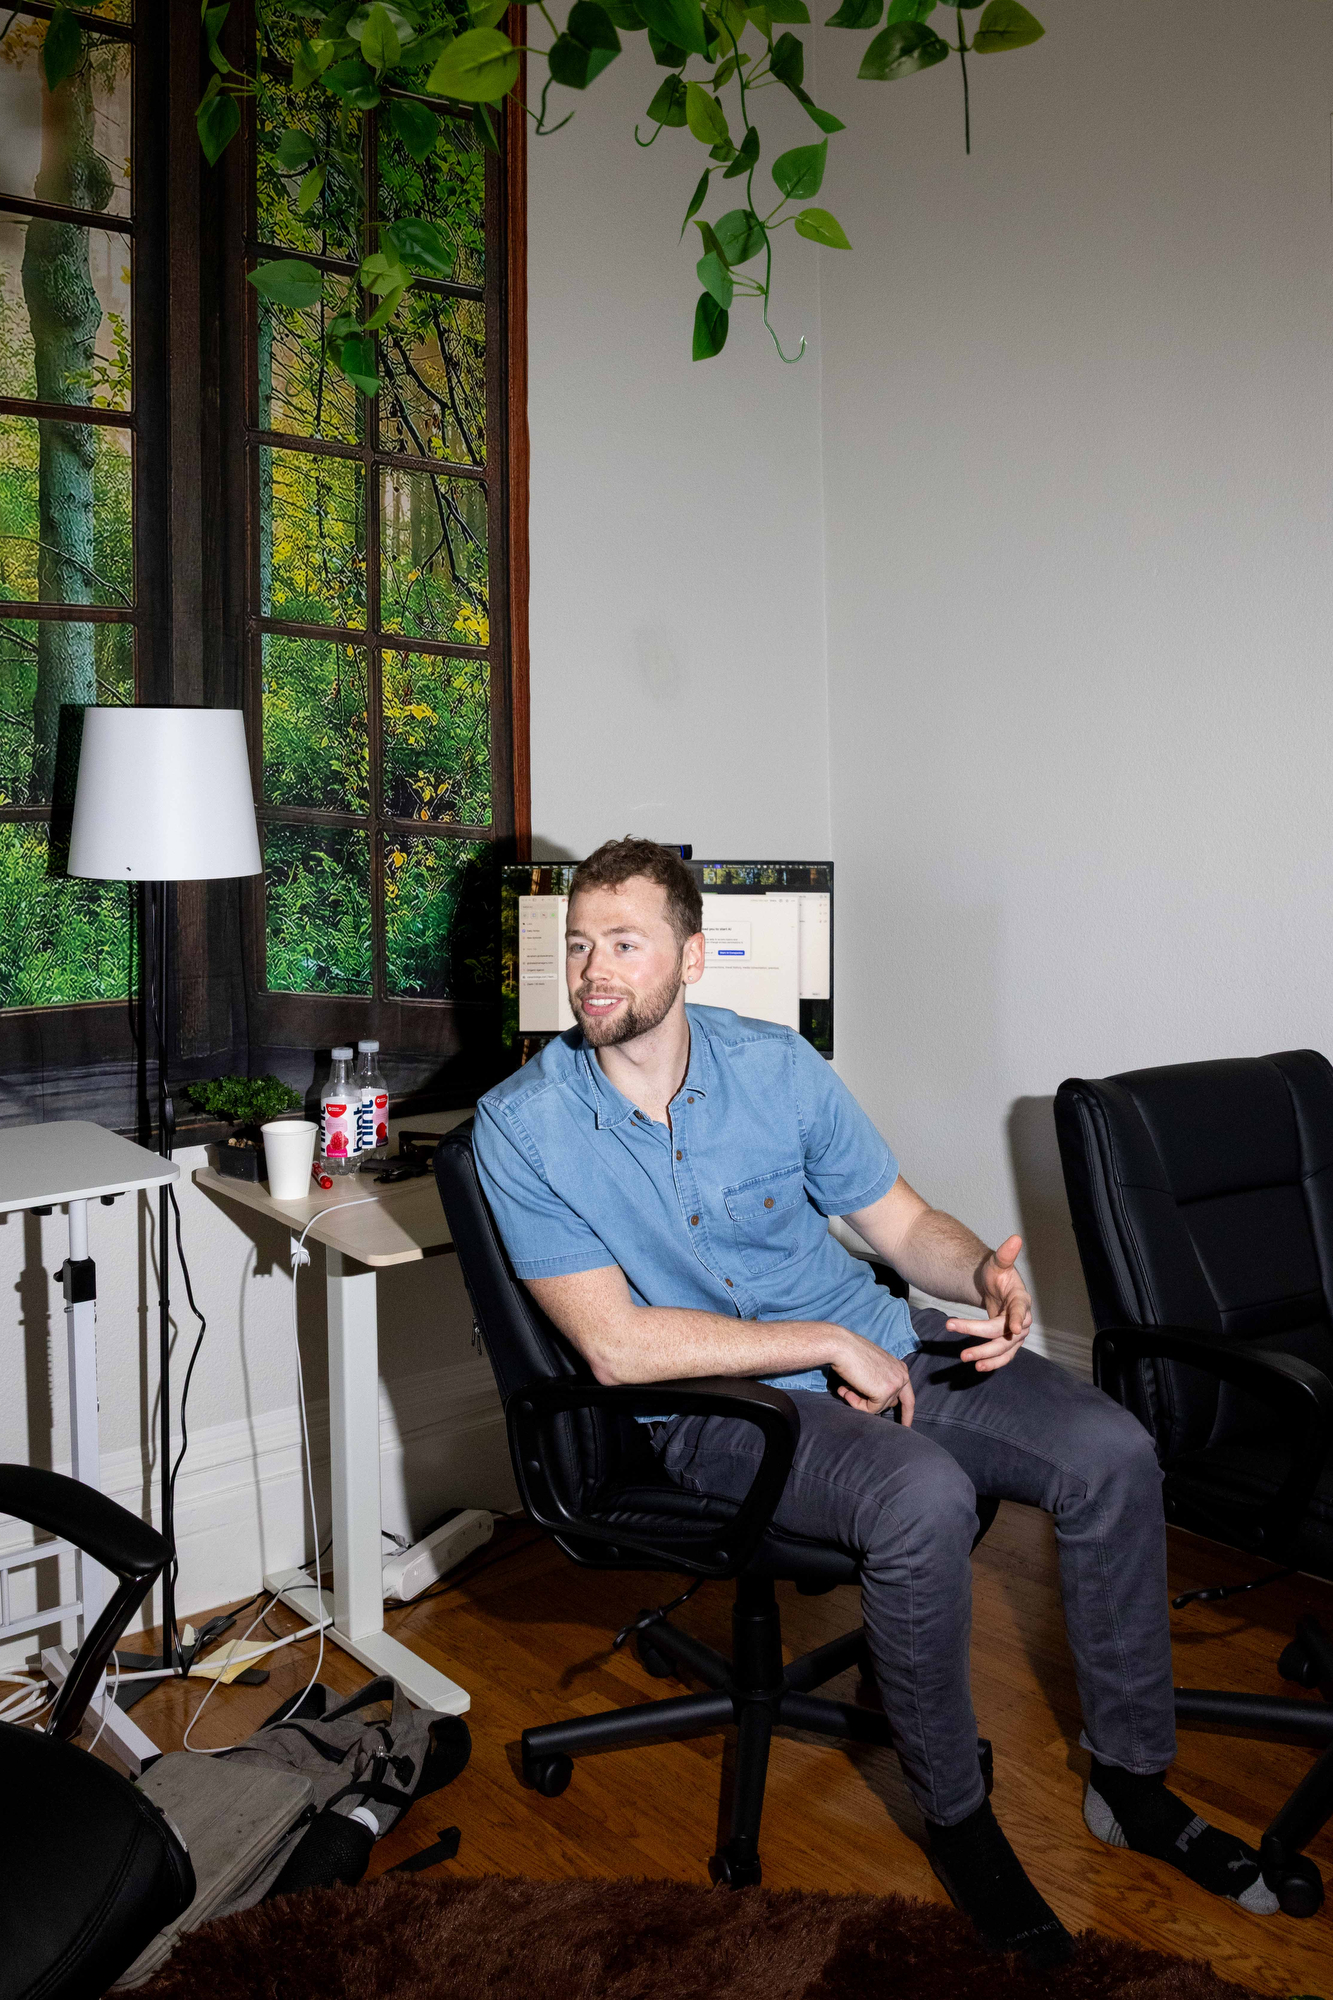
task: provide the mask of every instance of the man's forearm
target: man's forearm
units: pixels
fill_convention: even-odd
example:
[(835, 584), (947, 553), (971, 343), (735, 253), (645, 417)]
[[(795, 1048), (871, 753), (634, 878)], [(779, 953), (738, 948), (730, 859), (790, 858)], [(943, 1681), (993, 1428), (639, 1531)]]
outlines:
[(905, 1189), (914, 1207), (904, 1216), (887, 1200), (847, 1218), (875, 1251), (889, 1260), (904, 1279), (934, 1297), (973, 1305), (982, 1304), (976, 1273), (991, 1251), (968, 1227), (949, 1214), (931, 1207), (912, 1191)]

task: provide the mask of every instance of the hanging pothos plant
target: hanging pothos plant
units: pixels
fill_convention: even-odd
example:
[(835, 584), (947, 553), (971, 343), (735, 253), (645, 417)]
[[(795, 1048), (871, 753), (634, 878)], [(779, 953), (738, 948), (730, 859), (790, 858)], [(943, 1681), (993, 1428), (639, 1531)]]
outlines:
[[(735, 298), (756, 299), (779, 357), (794, 362), (805, 350), (786, 355), (770, 320), (774, 239), (789, 222), (804, 239), (836, 249), (852, 247), (836, 217), (813, 201), (822, 189), (829, 137), (845, 127), (804, 89), (804, 42), (790, 30), (811, 20), (804, 0), (574, 0), (562, 31), (543, 0), (514, 0), (550, 30), (549, 46), (516, 45), (499, 27), (511, 0), (342, 0), (326, 8), (303, 0), (267, 0), (271, 10), (291, 17), (297, 37), (292, 89), (324, 93), (334, 108), (324, 155), (304, 130), (284, 130), (275, 154), (298, 217), (314, 208), (333, 161), (363, 193), (355, 116), (382, 103), (394, 134), (418, 162), (430, 157), (442, 119), (458, 115), (436, 99), (468, 106), (483, 145), (498, 150), (489, 108), (516, 92), (524, 49), (534, 77), (545, 67), (538, 106), (521, 105), (539, 137), (558, 132), (574, 113), (549, 123), (550, 88), (583, 91), (621, 52), (621, 33), (645, 34), (653, 60), (666, 74), (645, 110), (652, 136), (634, 140), (649, 147), (669, 128), (686, 129), (709, 158), (685, 212), (681, 235), (692, 221), (702, 237), (692, 347), (696, 362), (722, 351)], [(1016, 50), (1040, 39), (1045, 29), (1018, 0), (965, 0), (955, 7), (956, 43), (928, 25), (936, 0), (843, 1), (824, 25), (853, 32), (875, 30), (856, 73), (862, 81), (895, 81), (958, 56), (962, 72), (965, 146), (970, 153), (970, 98), (967, 57)], [(329, 360), (368, 397), (378, 393), (375, 334), (392, 323), (417, 274), (447, 275), (454, 253), (437, 224), (411, 216), (380, 227), (372, 248), (370, 218), (363, 215), (361, 265), (326, 326)], [(214, 164), (241, 127), (240, 99), (257, 86), (224, 56), (218, 41), (231, 6), (202, 0), (201, 12), (213, 75), (196, 112), (202, 151)], [(761, 136), (751, 114), (754, 94), (777, 84), (797, 99), (823, 137), (779, 154), (768, 169), (777, 202), (760, 180)], [(304, 258), (281, 258), (258, 264), (249, 282), (276, 305), (306, 308), (321, 298), (327, 278)], [(48, 30), (43, 58), (52, 90), (81, 60), (81, 28), (71, 8), (60, 3)], [(735, 204), (710, 221), (703, 216), (714, 178), (741, 183)], [(969, 42), (965, 16), (981, 11)]]

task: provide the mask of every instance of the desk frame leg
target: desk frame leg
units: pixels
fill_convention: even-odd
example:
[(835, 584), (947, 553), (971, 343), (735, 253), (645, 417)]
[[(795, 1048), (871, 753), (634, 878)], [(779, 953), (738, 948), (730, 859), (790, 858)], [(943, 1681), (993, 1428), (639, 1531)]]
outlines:
[[(374, 1672), (394, 1677), (414, 1703), (445, 1713), (464, 1713), (471, 1705), (467, 1692), (383, 1631), (383, 1554), (380, 1479), (379, 1391), (376, 1272), (325, 1246), (330, 1412), (331, 1496), (334, 1584), (332, 1595), (325, 1589), (322, 1610), (334, 1616), (329, 1638)], [(319, 1615), (313, 1578), (307, 1569), (266, 1578), (264, 1583), (310, 1623)]]

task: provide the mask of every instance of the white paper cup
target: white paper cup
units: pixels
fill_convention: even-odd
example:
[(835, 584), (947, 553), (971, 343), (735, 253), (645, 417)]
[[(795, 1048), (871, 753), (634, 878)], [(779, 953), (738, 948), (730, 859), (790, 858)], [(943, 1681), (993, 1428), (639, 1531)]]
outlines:
[(313, 1122), (293, 1119), (281, 1119), (261, 1125), (267, 1166), (269, 1193), (275, 1200), (300, 1200), (310, 1192), (313, 1157), (318, 1128)]

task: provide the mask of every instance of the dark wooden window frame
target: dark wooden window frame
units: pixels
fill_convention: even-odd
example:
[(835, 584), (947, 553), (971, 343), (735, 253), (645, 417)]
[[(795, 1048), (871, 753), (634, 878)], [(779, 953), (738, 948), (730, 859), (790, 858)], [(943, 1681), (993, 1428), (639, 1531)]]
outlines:
[[(245, 454), (233, 447), (244, 413), (252, 171), (250, 140), (233, 144), (217, 170), (208, 169), (199, 151), (194, 114), (207, 74), (197, 9), (162, 0), (138, 0), (132, 27), (82, 15), (88, 26), (135, 44), (132, 219), (69, 215), (96, 228), (123, 230), (133, 246), (133, 411), (94, 415), (134, 433), (136, 697), (145, 702), (246, 706), (254, 758), (261, 750), (249, 672)], [(334, 998), (268, 993), (255, 977), (262, 960), (262, 899), (250, 885), (184, 883), (170, 893), (177, 973), (172, 1042), (176, 1076), (278, 1068), (295, 1077), (332, 1041), (374, 1032), (399, 1061), (397, 1087), (434, 1102), (465, 1099), (476, 1075), (462, 1056), (476, 1038), (449, 1001)], [(488, 159), (487, 258), (506, 274), (487, 355), (488, 459), (502, 470), (490, 510), (491, 591), (506, 613), (492, 656), (493, 843), (498, 860), (530, 852), (526, 214), (526, 148), (521, 116), (505, 106), (499, 164)], [(74, 1115), (141, 1132), (148, 1084), (135, 1008), (119, 1001), (0, 1011), (0, 1124)], [(5, 616), (106, 618), (106, 608), (15, 605)], [(234, 60), (243, 60), (249, 6), (226, 24)], [(0, 407), (26, 416), (62, 413), (6, 399)], [(48, 20), (56, 9), (44, 0), (25, 0), (24, 13)], [(39, 205), (3, 198), (3, 212), (33, 213)]]

